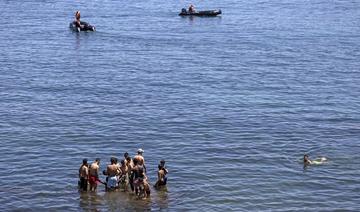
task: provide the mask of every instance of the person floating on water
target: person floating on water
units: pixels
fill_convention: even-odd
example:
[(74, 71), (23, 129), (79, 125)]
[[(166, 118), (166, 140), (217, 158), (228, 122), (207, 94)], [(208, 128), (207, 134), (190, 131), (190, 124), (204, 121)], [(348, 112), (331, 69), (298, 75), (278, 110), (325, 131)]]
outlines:
[(195, 13), (196, 12), (195, 9), (194, 5), (192, 4), (191, 3), (188, 9), (189, 13)]
[(166, 185), (167, 181), (167, 177), (166, 176), (168, 172), (168, 171), (165, 167), (165, 160), (161, 160), (159, 165), (158, 166), (158, 179), (154, 186), (156, 188), (160, 188), (158, 187)]
[(96, 158), (94, 162), (90, 165), (89, 172), (89, 177), (90, 191), (96, 191), (97, 187), (97, 183), (102, 181), (99, 180), (99, 169), (100, 159), (98, 158)]
[(85, 159), (83, 159), (83, 162), (79, 169), (79, 185), (81, 190), (86, 191), (87, 191), (88, 186), (89, 170), (88, 165), (88, 161), (85, 157)]
[(303, 157), (303, 161), (304, 165), (319, 165), (324, 163), (327, 162), (327, 158), (323, 157), (317, 158), (313, 160), (310, 160), (308, 155), (306, 153)]

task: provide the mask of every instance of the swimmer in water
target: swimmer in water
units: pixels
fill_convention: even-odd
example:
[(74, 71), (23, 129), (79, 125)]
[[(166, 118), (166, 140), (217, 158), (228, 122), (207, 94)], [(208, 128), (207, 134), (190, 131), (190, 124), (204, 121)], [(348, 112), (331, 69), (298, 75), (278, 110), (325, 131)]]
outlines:
[(314, 160), (310, 160), (308, 155), (306, 153), (303, 158), (304, 165), (319, 165), (324, 163), (327, 162), (327, 158), (323, 157), (317, 158)]

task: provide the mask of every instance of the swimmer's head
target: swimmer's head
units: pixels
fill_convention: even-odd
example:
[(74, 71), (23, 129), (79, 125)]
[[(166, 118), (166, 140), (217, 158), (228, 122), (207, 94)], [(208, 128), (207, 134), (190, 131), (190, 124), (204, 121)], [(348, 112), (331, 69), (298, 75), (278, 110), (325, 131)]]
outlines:
[(123, 160), (121, 160), (121, 164), (124, 165), (125, 165), (125, 161)]
[(140, 149), (137, 150), (137, 153), (140, 154), (144, 153), (144, 150), (140, 148)]
[(128, 156), (126, 157), (126, 161), (131, 162), (131, 158), (132, 157)]
[(127, 158), (129, 156), (128, 152), (125, 152), (124, 154), (124, 158)]
[(309, 160), (309, 156), (306, 154), (304, 154), (303, 161), (305, 163), (307, 163)]
[(160, 162), (161, 165), (165, 165), (165, 160), (162, 159)]
[(95, 161), (95, 162), (99, 164), (100, 162), (100, 158), (96, 158)]

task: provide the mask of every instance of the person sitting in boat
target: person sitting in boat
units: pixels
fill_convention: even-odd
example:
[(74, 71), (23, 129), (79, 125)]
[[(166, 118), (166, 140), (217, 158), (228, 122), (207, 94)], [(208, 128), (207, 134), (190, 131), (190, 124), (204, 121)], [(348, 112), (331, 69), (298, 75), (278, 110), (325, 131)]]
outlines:
[(81, 19), (80, 11), (76, 11), (75, 15), (75, 19), (74, 24), (75, 22), (76, 27), (83, 28), (83, 26), (81, 24), (80, 17)]
[(188, 9), (189, 13), (195, 13), (195, 9), (194, 5), (190, 4), (189, 8)]

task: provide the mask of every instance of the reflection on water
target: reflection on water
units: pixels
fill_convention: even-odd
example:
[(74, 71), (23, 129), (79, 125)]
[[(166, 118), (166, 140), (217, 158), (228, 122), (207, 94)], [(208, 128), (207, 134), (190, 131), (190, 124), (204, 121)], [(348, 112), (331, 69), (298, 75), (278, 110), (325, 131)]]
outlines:
[(80, 194), (79, 206), (85, 211), (101, 211), (97, 208), (102, 204), (103, 201), (103, 198), (95, 192), (79, 192)]
[(150, 197), (146, 199), (139, 199), (135, 194), (126, 192), (119, 191), (111, 192), (98, 192), (100, 193), (92, 192), (79, 192), (80, 197), (79, 202), (79, 206), (85, 211), (99, 211), (104, 208), (108, 208), (108, 211), (151, 211), (151, 209), (168, 209), (168, 194), (167, 189), (168, 188), (164, 187), (158, 190), (152, 189)]
[(161, 209), (167, 209), (168, 207), (168, 191), (166, 186), (164, 186), (162, 187), (156, 191), (157, 195), (155, 199), (156, 203), (159, 207)]

